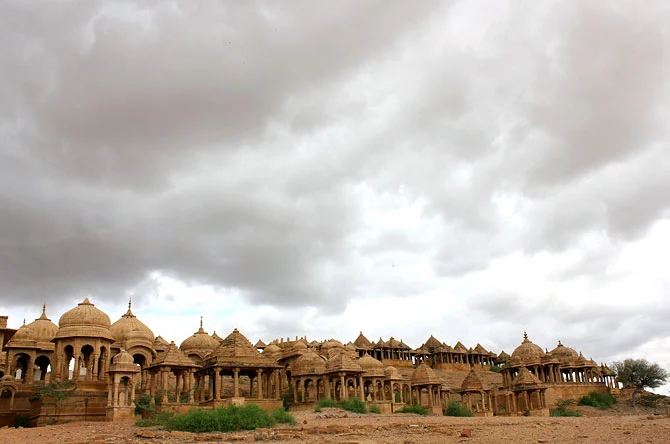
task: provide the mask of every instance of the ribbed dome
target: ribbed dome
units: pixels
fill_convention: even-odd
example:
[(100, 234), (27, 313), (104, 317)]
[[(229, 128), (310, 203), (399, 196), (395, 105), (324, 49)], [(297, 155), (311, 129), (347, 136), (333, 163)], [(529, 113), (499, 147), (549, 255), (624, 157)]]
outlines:
[(527, 334), (524, 332), (524, 339), (520, 346), (517, 347), (512, 354), (512, 358), (520, 359), (522, 361), (536, 361), (542, 358), (545, 354), (541, 347), (531, 342), (528, 338)]
[(30, 347), (32, 348), (36, 346), (36, 336), (34, 330), (28, 325), (24, 323), (14, 334), (10, 340), (6, 345), (9, 347)]
[(114, 339), (110, 331), (111, 322), (107, 314), (97, 308), (86, 298), (83, 302), (78, 304), (78, 306), (68, 311), (62, 315), (59, 321), (59, 329), (55, 338), (84, 337), (104, 338), (110, 340)]
[(271, 344), (266, 347), (263, 351), (263, 354), (273, 355), (281, 352), (281, 348), (272, 342)]
[(111, 325), (110, 331), (116, 342), (122, 344), (126, 347), (131, 347), (134, 345), (142, 345), (151, 348), (154, 341), (154, 335), (150, 328), (140, 321), (131, 311), (131, 304), (129, 301), (128, 311), (118, 320)]
[(43, 305), (43, 310), (41, 316), (34, 321), (28, 325), (33, 331), (37, 342), (49, 343), (56, 335), (58, 331), (58, 326), (54, 323), (47, 317), (45, 311), (47, 306)]
[(343, 349), (344, 348), (343, 344), (339, 341), (334, 339), (332, 339), (322, 344), (321, 349), (326, 351), (335, 348), (339, 349)]
[(112, 363), (115, 364), (134, 364), (134, 358), (127, 351), (122, 349), (121, 351), (112, 358)]
[(311, 350), (308, 351), (299, 358), (296, 361), (292, 366), (292, 375), (295, 376), (322, 374), (325, 370), (326, 362), (318, 355)]
[(358, 360), (358, 364), (365, 370), (376, 369), (384, 369), (383, 363), (367, 354)]
[(307, 350), (307, 347), (303, 342), (299, 341), (293, 345), (293, 349), (295, 350), (302, 351)]
[(378, 376), (385, 377), (384, 369), (384, 365), (378, 360), (368, 355), (366, 355), (359, 359), (358, 358), (358, 363), (365, 372), (365, 376)]
[(402, 377), (396, 367), (391, 366), (389, 366), (385, 368), (384, 373), (386, 378), (392, 380), (402, 379)]
[(556, 359), (563, 363), (577, 361), (580, 355), (573, 349), (565, 346), (559, 341), (557, 347), (550, 352), (551, 356)]
[(192, 352), (196, 353), (202, 356), (212, 351), (221, 343), (204, 331), (201, 321), (199, 330), (190, 337), (183, 341), (179, 347), (184, 353), (188, 354)]

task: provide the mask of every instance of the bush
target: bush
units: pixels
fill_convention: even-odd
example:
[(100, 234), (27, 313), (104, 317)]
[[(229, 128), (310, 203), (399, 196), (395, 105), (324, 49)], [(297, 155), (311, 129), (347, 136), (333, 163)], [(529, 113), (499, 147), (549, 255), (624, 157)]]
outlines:
[(342, 401), (340, 405), (342, 409), (355, 413), (366, 414), (368, 413), (367, 408), (365, 403), (358, 398), (349, 398)]
[(279, 409), (274, 410), (270, 416), (274, 423), (283, 424), (295, 425), (296, 421), (294, 417), (282, 408), (277, 408)]
[(340, 404), (335, 400), (331, 398), (325, 398), (319, 400), (317, 406), (322, 409), (325, 408), (340, 408)]
[(550, 410), (550, 416), (555, 417), (579, 417), (582, 415), (578, 412), (570, 409), (569, 407), (575, 404), (575, 400), (573, 399), (563, 400), (559, 399), (556, 403), (556, 408)]
[(501, 371), (501, 367), (497, 365), (491, 365), (490, 370), (491, 372), (495, 372), (497, 373)]
[(618, 402), (617, 401), (616, 398), (608, 394), (597, 393), (592, 391), (591, 393), (587, 395), (582, 397), (579, 401), (579, 405), (595, 407), (601, 409), (608, 409)]
[(373, 405), (370, 405), (369, 410), (370, 413), (379, 414), (381, 413), (379, 406), (375, 404), (371, 404)]
[(455, 401), (450, 401), (447, 407), (444, 412), (445, 416), (464, 417), (472, 417), (473, 415), (471, 410), (463, 406), (459, 403)]
[(269, 427), (277, 423), (295, 424), (294, 418), (282, 409), (275, 410), (271, 416), (257, 405), (250, 404), (242, 407), (232, 406), (220, 407), (212, 410), (206, 409), (194, 409), (182, 415), (176, 415), (169, 413), (161, 413), (152, 418), (143, 419), (136, 422), (138, 427), (162, 426), (166, 429), (191, 432), (208, 432), (215, 431), (228, 432), (242, 430), (251, 430), (264, 427)]
[(417, 404), (414, 404), (410, 405), (404, 405), (402, 409), (398, 412), (401, 413), (410, 413), (422, 415), (426, 415), (428, 414), (428, 410), (424, 408)]
[(555, 417), (579, 417), (582, 415), (578, 412), (573, 410), (570, 410), (557, 408), (555, 409), (550, 410), (550, 416)]

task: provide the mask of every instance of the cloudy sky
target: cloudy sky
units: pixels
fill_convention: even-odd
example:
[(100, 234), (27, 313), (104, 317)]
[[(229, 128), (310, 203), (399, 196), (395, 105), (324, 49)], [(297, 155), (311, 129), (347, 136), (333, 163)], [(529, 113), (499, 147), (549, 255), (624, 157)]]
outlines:
[(670, 366), (670, 59), (670, 2), (597, 1), (311, 2), (97, 2), (3, 0), (0, 6), (0, 309), (15, 327), (38, 316), (43, 302), (53, 320), (87, 296), (116, 321), (132, 296), (134, 313), (158, 334), (179, 343), (197, 329), (202, 314), (206, 331), (224, 335), (237, 326), (252, 340), (301, 335), (313, 339), (353, 340), (361, 330), (371, 339), (393, 336), (417, 348), (431, 333), (442, 341), (511, 352), (526, 330), (533, 341), (551, 349), (560, 340), (602, 363), (634, 355)]

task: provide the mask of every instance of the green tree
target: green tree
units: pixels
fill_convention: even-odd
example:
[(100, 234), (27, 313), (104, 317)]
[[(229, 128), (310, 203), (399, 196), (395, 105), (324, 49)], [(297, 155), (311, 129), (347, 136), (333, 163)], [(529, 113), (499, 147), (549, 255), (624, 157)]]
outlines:
[(645, 388), (657, 388), (667, 381), (669, 376), (668, 372), (657, 364), (650, 363), (645, 359), (626, 359), (622, 361), (613, 362), (613, 368), (620, 382), (626, 387), (636, 387), (632, 394), (632, 406), (635, 407), (636, 395)]

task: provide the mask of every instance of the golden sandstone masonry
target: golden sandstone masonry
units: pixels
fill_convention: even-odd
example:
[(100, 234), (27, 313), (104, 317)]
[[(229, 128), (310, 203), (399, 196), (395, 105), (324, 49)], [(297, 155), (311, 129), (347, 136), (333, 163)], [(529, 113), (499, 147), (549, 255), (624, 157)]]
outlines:
[(142, 397), (161, 409), (183, 411), (195, 406), (212, 407), (221, 405), (254, 403), (270, 411), (281, 406), (283, 397), (299, 405), (311, 405), (324, 398), (341, 399), (356, 397), (390, 414), (406, 404), (418, 403), (439, 415), (450, 401), (457, 401), (479, 416), (504, 415), (508, 416), (529, 415), (545, 416), (558, 399), (578, 398), (593, 391), (605, 393), (619, 390), (613, 372), (560, 343), (550, 352), (529, 341), (527, 334), (512, 354), (489, 352), (479, 344), (469, 349), (459, 342), (452, 347), (432, 336), (416, 350), (397, 339), (370, 341), (362, 333), (352, 342), (345, 344), (334, 339), (308, 342), (306, 338), (276, 339), (267, 344), (259, 340), (254, 346), (237, 328), (224, 338), (206, 332), (202, 326), (179, 346), (158, 336), (132, 313), (130, 302), (127, 312), (112, 324), (108, 315), (86, 299), (62, 315), (57, 326), (47, 317), (46, 306), (35, 321), (21, 326), (18, 330), (7, 328), (7, 317), (0, 317), (0, 426), (13, 423), (16, 416), (29, 417), (31, 424), (43, 424), (54, 419), (54, 409), (35, 396), (41, 386), (59, 381), (72, 383), (72, 395), (59, 414), (59, 420), (115, 420), (134, 417), (134, 400)]

